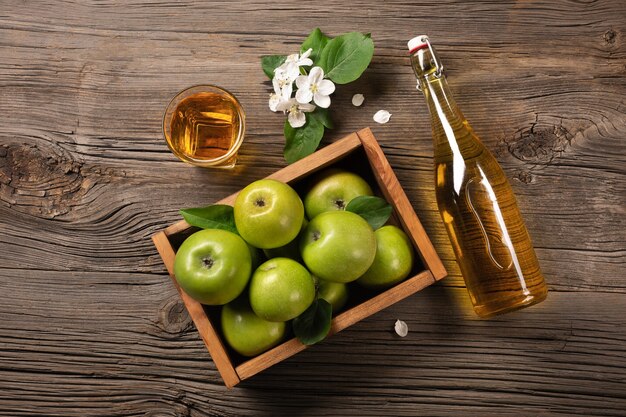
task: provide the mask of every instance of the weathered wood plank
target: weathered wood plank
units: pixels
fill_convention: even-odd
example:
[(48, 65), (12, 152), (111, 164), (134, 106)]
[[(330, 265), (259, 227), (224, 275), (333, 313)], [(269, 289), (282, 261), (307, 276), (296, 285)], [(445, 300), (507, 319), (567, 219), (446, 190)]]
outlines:
[[(0, 328), (4, 381), (0, 396), (1, 409), (23, 415), (36, 410), (42, 414), (82, 415), (87, 409), (95, 414), (128, 415), (153, 412), (174, 415), (195, 414), (259, 415), (313, 414), (370, 415), (413, 415), (416, 409), (427, 414), (444, 415), (451, 410), (463, 410), (468, 414), (498, 415), (538, 413), (549, 403), (550, 410), (569, 415), (621, 415), (626, 399), (623, 389), (626, 348), (623, 311), (626, 306), (621, 294), (553, 292), (545, 303), (529, 310), (488, 321), (477, 320), (466, 303), (465, 290), (434, 286), (366, 320), (242, 384), (242, 388), (226, 392), (213, 365), (167, 277), (158, 275), (113, 273), (67, 273), (61, 280), (57, 272), (36, 271), (29, 275), (29, 287), (11, 279), (17, 271), (4, 271), (0, 291), (14, 295), (0, 306)], [(395, 318), (406, 320), (411, 331), (406, 339), (399, 339), (392, 331)], [(63, 300), (52, 293), (66, 294)], [(63, 402), (55, 402), (63, 394)]]
[[(27, 10), (22, 2), (7, 0), (0, 7), (0, 292), (0, 414), (9, 415), (376, 415), (622, 415), (626, 406), (626, 364), (624, 315), (626, 219), (626, 3), (621, 1), (431, 2), (305, 2), (282, 4), (247, 0), (227, 3), (143, 1), (105, 2), (42, 1)], [(258, 66), (260, 54), (293, 52), (309, 30), (318, 25), (332, 35), (351, 30), (371, 31), (377, 47), (372, 66), (358, 83), (339, 87), (332, 99), (337, 127), (323, 142), (328, 143), (370, 124), (373, 113), (383, 107), (393, 114), (390, 124), (372, 128), (451, 276), (423, 294), (403, 302), (244, 383), (242, 388), (227, 393), (192, 324), (184, 313), (148, 236), (178, 219), (177, 208), (211, 203), (282, 167), (282, 116), (269, 113), (266, 102), (270, 88)], [(419, 32), (430, 34), (444, 61), (456, 99), (483, 141), (493, 150), (512, 181), (551, 290), (548, 301), (525, 312), (481, 322), (472, 315), (434, 200), (429, 119), (406, 59), (405, 40)], [(248, 131), (238, 167), (232, 172), (195, 170), (176, 162), (161, 139), (160, 120), (165, 104), (178, 90), (200, 82), (225, 86), (240, 98), (247, 113)], [(390, 330), (396, 317), (407, 321), (412, 331), (406, 339), (396, 339)], [(353, 108), (349, 100), (356, 91), (367, 95), (363, 108)]]

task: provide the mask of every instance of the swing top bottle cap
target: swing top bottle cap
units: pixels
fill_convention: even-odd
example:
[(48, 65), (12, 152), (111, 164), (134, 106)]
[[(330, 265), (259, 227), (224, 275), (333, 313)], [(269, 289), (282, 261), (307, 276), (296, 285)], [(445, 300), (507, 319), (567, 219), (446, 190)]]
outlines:
[(424, 35), (420, 35), (415, 37), (408, 41), (407, 45), (409, 50), (409, 53), (412, 54), (419, 50), (424, 48), (428, 46), (428, 40), (429, 40), (428, 36)]

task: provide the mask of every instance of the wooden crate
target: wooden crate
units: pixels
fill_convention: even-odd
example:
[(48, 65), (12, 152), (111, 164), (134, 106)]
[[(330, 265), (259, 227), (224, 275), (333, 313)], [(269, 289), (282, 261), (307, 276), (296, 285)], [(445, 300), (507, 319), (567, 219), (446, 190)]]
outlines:
[[(363, 129), (319, 150), (313, 154), (267, 177), (288, 183), (297, 189), (305, 184), (307, 176), (321, 169), (331, 166), (339, 166), (359, 173), (371, 184), (374, 191), (388, 201), (394, 209), (392, 221), (404, 230), (412, 242), (421, 262), (417, 261), (411, 276), (404, 281), (381, 293), (364, 293), (344, 311), (333, 318), (329, 336), (342, 330), (428, 286), (444, 277), (447, 273), (388, 162), (371, 131)], [(243, 358), (229, 348), (221, 337), (219, 327), (219, 307), (204, 306), (187, 295), (177, 284), (173, 270), (175, 252), (185, 238), (198, 229), (192, 227), (183, 220), (152, 236), (153, 241), (167, 268), (168, 272), (227, 387), (232, 387), (242, 381), (303, 350), (308, 347), (293, 338), (253, 358)], [(233, 205), (236, 193), (218, 202)]]

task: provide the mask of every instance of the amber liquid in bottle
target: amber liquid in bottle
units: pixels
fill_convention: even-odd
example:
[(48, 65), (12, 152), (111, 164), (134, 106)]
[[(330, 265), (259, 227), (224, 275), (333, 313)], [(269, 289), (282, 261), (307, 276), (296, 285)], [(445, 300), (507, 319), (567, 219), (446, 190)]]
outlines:
[(174, 152), (196, 160), (212, 160), (226, 155), (235, 143), (239, 134), (241, 121), (239, 114), (238, 104), (221, 94), (210, 92), (204, 92), (194, 94), (183, 99), (177, 106), (171, 117), (170, 133), (167, 141)]
[(411, 48), (411, 62), (430, 111), (434, 143), (435, 182), (437, 202), (476, 313), (483, 318), (511, 311), (538, 303), (547, 297), (547, 289), (530, 238), (517, 205), (512, 189), (504, 173), (494, 157), (478, 138), (452, 98), (442, 67), (432, 47), (425, 37), (418, 37), (425, 42), (420, 49)]

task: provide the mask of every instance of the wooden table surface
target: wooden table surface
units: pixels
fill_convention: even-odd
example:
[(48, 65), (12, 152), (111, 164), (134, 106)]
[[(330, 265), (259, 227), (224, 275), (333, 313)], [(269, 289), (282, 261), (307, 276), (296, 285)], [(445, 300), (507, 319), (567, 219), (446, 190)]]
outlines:
[[(626, 415), (626, 181), (626, 5), (625, 1), (409, 2), (399, 1), (261, 2), (71, 1), (65, 2), (0, 0), (0, 371), (0, 414), (62, 416), (247, 416), (432, 415), (445, 416)], [(351, 30), (371, 32), (377, 48), (370, 68), (358, 82), (337, 88), (332, 107), (337, 126), (324, 138), (323, 145), (370, 124), (450, 274), (446, 279), (228, 391), (185, 311), (149, 236), (179, 219), (178, 208), (207, 205), (286, 165), (282, 155), (282, 117), (267, 110), (270, 87), (258, 64), (260, 55), (292, 53), (316, 25), (332, 36)], [(459, 105), (511, 179), (550, 289), (548, 300), (533, 308), (485, 321), (474, 316), (434, 201), (431, 131), (426, 106), (415, 86), (405, 47), (408, 38), (426, 32), (438, 49)], [(211, 82), (233, 91), (247, 112), (247, 133), (236, 170), (219, 171), (191, 168), (175, 160), (161, 137), (161, 115), (169, 99), (184, 87)], [(396, 318), (408, 322), (410, 334), (402, 340), (391, 331)], [(394, 114), (387, 125), (375, 125), (371, 116), (381, 108)], [(366, 95), (365, 106), (356, 109), (349, 102), (357, 91)]]

